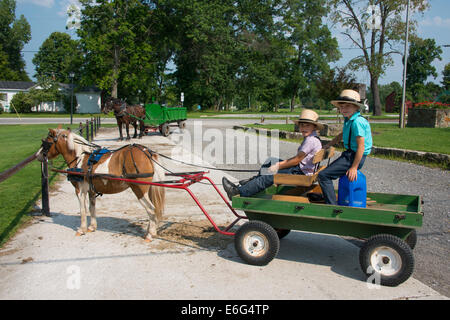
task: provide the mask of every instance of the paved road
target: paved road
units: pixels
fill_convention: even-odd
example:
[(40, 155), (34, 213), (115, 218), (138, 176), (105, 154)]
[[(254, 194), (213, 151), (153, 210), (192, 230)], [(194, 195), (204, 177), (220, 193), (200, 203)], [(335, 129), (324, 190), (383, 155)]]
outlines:
[[(9, 124), (13, 125), (20, 124), (70, 124), (70, 118), (0, 118), (0, 125), (5, 124)], [(91, 120), (91, 118), (73, 118), (73, 124), (77, 124), (81, 122), (84, 123), (88, 120)], [(116, 123), (116, 120), (113, 118), (102, 118), (102, 123)]]
[[(414, 251), (416, 263), (414, 277), (428, 285), (444, 295), (450, 296), (450, 267), (449, 263), (450, 247), (450, 171), (429, 168), (409, 163), (386, 160), (373, 157), (369, 157), (366, 161), (363, 171), (367, 178), (368, 192), (376, 192), (400, 194), (422, 195), (425, 202), (424, 207), (424, 225), (418, 232), (418, 243)], [(255, 152), (255, 146), (248, 146), (256, 141), (254, 140), (240, 141), (234, 144), (235, 161), (238, 154), (245, 159), (244, 163), (240, 160), (240, 164), (228, 164), (224, 161), (210, 156), (211, 150), (213, 130), (219, 130), (224, 137), (226, 131), (230, 132), (230, 122), (221, 120), (208, 120), (204, 121), (192, 120), (188, 122), (187, 128), (197, 144), (200, 136), (198, 132), (201, 127), (203, 136), (202, 146), (192, 151), (198, 155), (202, 154), (198, 150), (206, 150), (203, 155), (205, 159), (213, 163), (218, 167), (225, 168), (258, 169), (264, 158), (260, 158), (256, 164), (254, 160)], [(280, 141), (278, 150), (275, 145), (274, 151), (278, 151), (279, 157), (285, 159), (293, 155), (299, 146), (293, 143)], [(253, 173), (242, 173), (228, 172), (234, 177), (236, 181), (250, 177)], [(225, 144), (232, 144), (233, 140), (225, 139), (222, 154), (227, 155), (227, 150)], [(236, 120), (235, 124), (243, 124), (249, 120)], [(352, 242), (357, 246), (357, 242)]]

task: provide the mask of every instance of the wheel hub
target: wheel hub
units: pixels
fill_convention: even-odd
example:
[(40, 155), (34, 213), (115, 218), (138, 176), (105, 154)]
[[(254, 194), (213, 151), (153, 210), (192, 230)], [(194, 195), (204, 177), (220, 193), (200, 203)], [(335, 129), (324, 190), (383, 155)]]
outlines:
[(264, 254), (267, 250), (267, 240), (265, 236), (261, 233), (259, 232), (251, 232), (245, 237), (244, 242), (244, 246), (250, 255), (255, 256), (259, 256)]
[(393, 248), (387, 247), (378, 247), (373, 251), (370, 259), (371, 265), (375, 271), (385, 276), (391, 276), (399, 272), (402, 266), (402, 261), (400, 256)]

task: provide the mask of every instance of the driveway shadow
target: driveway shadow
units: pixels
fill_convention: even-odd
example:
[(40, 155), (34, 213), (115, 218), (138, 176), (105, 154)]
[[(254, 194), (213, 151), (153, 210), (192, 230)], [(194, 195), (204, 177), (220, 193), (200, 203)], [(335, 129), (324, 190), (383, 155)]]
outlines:
[[(274, 259), (279, 259), (307, 264), (323, 266), (328, 266), (332, 272), (351, 279), (362, 281), (366, 281), (366, 278), (360, 269), (359, 262), (359, 248), (355, 245), (349, 242), (345, 242), (337, 236), (291, 231), (291, 233), (280, 241), (280, 248), (278, 254)], [(231, 261), (244, 264), (247, 263), (239, 257), (233, 245), (229, 245), (225, 250), (218, 251), (218, 256)]]
[[(101, 216), (97, 216), (97, 221), (98, 231), (103, 231), (115, 234), (126, 234), (141, 237), (145, 236), (146, 230), (146, 223), (145, 226), (145, 230), (142, 226), (123, 218), (109, 217)], [(52, 212), (51, 215), (53, 223), (57, 224), (72, 230), (76, 232), (80, 226), (81, 222), (81, 219), (79, 215), (67, 215), (62, 213), (58, 213)], [(90, 220), (89, 215), (87, 219), (89, 227)]]

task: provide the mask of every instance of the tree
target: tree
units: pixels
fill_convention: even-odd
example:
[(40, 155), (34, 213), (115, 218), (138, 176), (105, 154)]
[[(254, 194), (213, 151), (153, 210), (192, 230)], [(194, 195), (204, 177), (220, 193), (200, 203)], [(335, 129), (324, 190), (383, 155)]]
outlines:
[(70, 72), (74, 72), (75, 75), (74, 82), (78, 82), (82, 76), (78, 71), (80, 70), (82, 63), (82, 53), (77, 40), (72, 40), (69, 34), (58, 32), (54, 32), (44, 41), (39, 50), (34, 57), (32, 61), (36, 68), (36, 73), (35, 75), (38, 79), (43, 78), (50, 78), (57, 82), (66, 83), (70, 83), (72, 79), (69, 76)]
[(138, 89), (146, 93), (149, 87), (154, 87), (155, 80), (153, 78), (154, 67), (152, 63), (153, 55), (152, 47), (148, 40), (153, 24), (151, 20), (152, 14), (145, 2), (136, 0), (79, 0), (83, 6), (81, 13), (80, 27), (77, 31), (84, 55), (85, 62), (83, 70), (82, 84), (87, 85), (95, 84), (102, 89), (108, 92), (114, 97), (118, 97), (120, 91), (122, 97), (138, 94)]
[(437, 59), (441, 60), (442, 49), (438, 46), (437, 47), (434, 39), (423, 39), (416, 37), (411, 38), (407, 66), (407, 72), (406, 83), (407, 89), (411, 92), (414, 99), (419, 98), (419, 91), (424, 91), (425, 86), (425, 82), (429, 76), (437, 77), (436, 67), (432, 66), (432, 62)]
[[(381, 104), (378, 83), (379, 78), (385, 71), (386, 67), (393, 64), (392, 55), (396, 53), (401, 55), (401, 51), (395, 49), (395, 45), (405, 40), (405, 34), (406, 27), (403, 15), (406, 9), (407, 4), (407, 0), (330, 0), (335, 9), (331, 16), (333, 22), (338, 23), (344, 28), (343, 34), (358, 48), (362, 51), (362, 55), (356, 57), (350, 61), (349, 66), (354, 70), (365, 69), (369, 72), (370, 78), (370, 87), (374, 101), (373, 115), (381, 115)], [(411, 0), (411, 12), (422, 12), (430, 6), (428, 0)], [(414, 34), (415, 26), (415, 22), (410, 19), (410, 32)]]
[(286, 92), (290, 98), (290, 103), (291, 111), (293, 111), (295, 98), (305, 92), (309, 87), (310, 79), (315, 79), (323, 73), (328, 71), (330, 62), (337, 61), (340, 57), (340, 53), (337, 49), (338, 45), (336, 39), (332, 37), (327, 25), (323, 23), (323, 19), (328, 14), (329, 8), (326, 0), (302, 1), (287, 0), (282, 2), (281, 14), (284, 32), (287, 36), (287, 40), (290, 47), (291, 55), (287, 59), (288, 64), (286, 78)]
[(16, 1), (14, 0), (0, 0), (0, 72), (0, 80), (21, 81), (31, 81), (25, 71), (25, 62), (22, 57), (21, 51), (26, 43), (31, 39), (31, 31), (29, 23), (22, 14), (18, 20), (15, 15)]
[(316, 82), (316, 86), (318, 93), (318, 95), (328, 103), (333, 100), (335, 100), (344, 89), (354, 88), (356, 85), (356, 79), (353, 74), (348, 72), (347, 68), (342, 68), (336, 67), (321, 75)]
[(185, 94), (185, 102), (188, 107), (201, 103), (207, 107), (212, 107), (217, 110), (221, 109), (234, 88), (234, 76), (237, 71), (236, 66), (236, 45), (233, 27), (233, 19), (235, 10), (233, 6), (233, 1), (224, 1), (220, 0), (208, 1), (196, 0), (192, 1), (177, 1), (173, 4), (178, 14), (177, 18), (179, 31), (176, 51), (174, 60), (177, 66), (176, 75), (178, 89)]

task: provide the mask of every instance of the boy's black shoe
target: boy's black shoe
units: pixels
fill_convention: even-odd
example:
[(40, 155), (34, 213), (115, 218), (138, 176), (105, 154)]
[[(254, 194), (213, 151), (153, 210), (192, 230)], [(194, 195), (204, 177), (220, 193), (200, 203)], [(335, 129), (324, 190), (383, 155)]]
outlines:
[(222, 181), (223, 187), (227, 194), (230, 200), (232, 200), (232, 197), (240, 194), (238, 189), (236, 185), (231, 182), (225, 177), (223, 177)]

